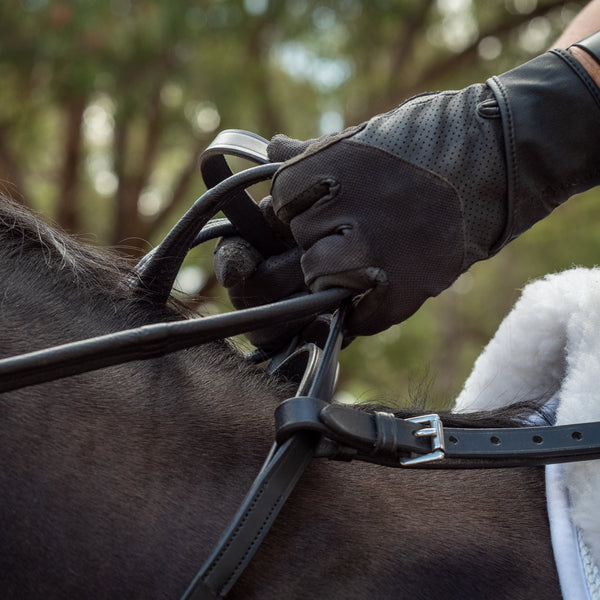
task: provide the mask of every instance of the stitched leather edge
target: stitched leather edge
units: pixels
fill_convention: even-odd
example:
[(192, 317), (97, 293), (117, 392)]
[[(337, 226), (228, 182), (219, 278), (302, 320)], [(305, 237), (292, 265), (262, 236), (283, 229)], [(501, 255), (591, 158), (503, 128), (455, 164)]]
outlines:
[(587, 87), (600, 109), (600, 91), (592, 78), (584, 68), (568, 51), (561, 49), (554, 49), (549, 52), (565, 61), (572, 70), (574, 71)]
[(507, 216), (505, 228), (503, 232), (495, 244), (490, 248), (493, 255), (511, 240), (510, 233), (513, 229), (516, 187), (516, 183), (518, 179), (518, 164), (516, 154), (516, 148), (514, 128), (514, 120), (511, 107), (506, 90), (497, 76), (494, 76), (486, 81), (487, 85), (491, 88), (495, 95), (500, 109), (505, 145), (505, 154), (507, 169)]

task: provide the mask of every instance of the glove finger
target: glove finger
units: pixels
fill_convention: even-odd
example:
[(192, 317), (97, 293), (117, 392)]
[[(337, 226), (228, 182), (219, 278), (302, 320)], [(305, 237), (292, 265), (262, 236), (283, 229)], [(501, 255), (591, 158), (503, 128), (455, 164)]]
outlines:
[(304, 282), (304, 278), (300, 262), (300, 250), (297, 246), (288, 251), (260, 262), (251, 276), (240, 280), (234, 285), (227, 289), (233, 305), (237, 308), (246, 308), (273, 302), (300, 293), (306, 293), (308, 289)]
[[(312, 321), (314, 317), (302, 318), (303, 319), (290, 320), (282, 324), (271, 327), (267, 327), (246, 333), (245, 335), (252, 344), (257, 347), (267, 351), (280, 348), (288, 344), (291, 339), (296, 335)], [(289, 297), (291, 298), (306, 295), (307, 292), (296, 294)]]
[(265, 220), (269, 226), (282, 240), (286, 242), (292, 247), (295, 243), (291, 230), (288, 224), (281, 221), (276, 215), (273, 207), (272, 196), (268, 195), (260, 201), (259, 206)]
[(302, 256), (301, 263), (307, 285), (314, 291), (319, 291), (332, 287), (344, 287), (355, 290), (364, 291), (376, 285), (387, 285), (387, 276), (385, 272), (370, 255), (367, 245), (361, 235), (355, 229), (321, 238), (309, 248)]
[[(221, 240), (217, 246), (214, 260), (216, 276), (221, 283), (227, 287), (230, 299), (235, 309), (243, 309), (265, 304), (284, 298), (307, 294), (308, 290), (305, 284), (300, 262), (301, 249), (296, 245), (288, 251), (264, 260), (260, 254), (245, 240), (239, 237), (232, 237)], [(248, 332), (247, 337), (255, 346), (268, 350), (277, 349), (286, 343), (312, 321), (312, 317), (289, 322), (273, 327), (267, 327), (256, 331)]]
[(335, 198), (340, 190), (340, 185), (335, 179), (323, 172), (312, 172), (308, 174), (301, 169), (296, 168), (283, 166), (277, 173), (272, 182), (272, 200), (273, 208), (278, 219), (287, 223), (319, 202), (324, 203)]
[(367, 253), (365, 244), (358, 233), (353, 231), (343, 235), (334, 235), (323, 238), (315, 243), (302, 257), (302, 265), (307, 283), (314, 292), (333, 287), (342, 287), (363, 292), (355, 301), (346, 324), (345, 336), (370, 335), (383, 330), (392, 325), (394, 321), (389, 321), (385, 316), (390, 313), (388, 302), (393, 301), (390, 297), (391, 291), (387, 274), (384, 269), (377, 266)]
[[(428, 295), (411, 293), (414, 288), (421, 289), (424, 285), (422, 280), (424, 276), (418, 262), (404, 264), (392, 275), (378, 265), (378, 261), (370, 256), (361, 235), (354, 230), (343, 235), (331, 235), (316, 242), (302, 257), (301, 262), (307, 284), (314, 292), (335, 287), (342, 287), (364, 293), (355, 300), (346, 325), (346, 336), (373, 335), (411, 316), (421, 305), (428, 296), (438, 293), (433, 291)], [(405, 285), (404, 289), (407, 293), (401, 295), (396, 287), (391, 284), (392, 281), (403, 281)]]
[[(308, 290), (305, 284), (300, 262), (301, 251), (297, 245), (288, 251), (259, 262), (253, 271), (248, 277), (240, 278), (235, 284), (228, 288), (228, 293), (233, 306), (237, 309), (243, 309), (265, 304), (284, 298), (289, 298), (307, 294)], [(284, 323), (273, 327), (267, 327), (247, 333), (247, 337), (252, 344), (265, 350), (274, 350), (288, 343), (290, 339), (301, 331), (314, 318), (310, 317)]]
[(355, 126), (349, 127), (340, 133), (336, 132), (330, 133), (317, 138), (313, 138), (303, 141), (291, 138), (283, 134), (278, 134), (273, 137), (267, 147), (268, 156), (271, 162), (278, 162), (287, 161), (303, 153), (312, 146), (311, 150), (316, 147), (320, 148), (328, 144), (332, 141), (339, 139), (340, 135), (346, 137), (355, 133), (365, 125), (361, 124)]
[(213, 259), (215, 275), (220, 284), (226, 288), (231, 288), (237, 285), (238, 283), (251, 277), (253, 273), (257, 270), (258, 266), (263, 259), (260, 253), (248, 242), (243, 238), (235, 236), (221, 239), (216, 246)]
[(292, 138), (282, 134), (276, 134), (271, 140), (267, 147), (267, 152), (270, 162), (281, 162), (286, 161), (304, 152), (315, 139), (303, 141)]
[[(366, 124), (350, 127), (338, 134), (330, 134), (302, 143), (283, 136), (276, 136), (277, 140), (273, 141), (273, 155), (287, 158), (286, 164), (279, 169), (272, 180), (271, 189), (275, 213), (280, 220), (287, 222), (319, 201), (326, 202), (339, 194), (341, 187), (335, 175), (339, 173), (347, 147), (340, 148), (337, 144), (359, 132)], [(326, 151), (330, 160), (323, 160)], [(337, 151), (332, 153), (330, 148), (337, 147)], [(292, 154), (291, 147), (296, 154)], [(332, 163), (331, 156), (335, 157)]]
[[(346, 322), (347, 334), (355, 336), (366, 336), (378, 333), (409, 317), (416, 312), (427, 298), (426, 296), (411, 296), (410, 301), (405, 298), (394, 298), (392, 291), (388, 286), (376, 286), (356, 300)], [(389, 311), (392, 304), (394, 305), (393, 310)]]
[(376, 286), (356, 299), (345, 323), (347, 335), (356, 336), (366, 336), (378, 333), (392, 326), (396, 322), (385, 317), (389, 312), (389, 303), (394, 300), (389, 297), (389, 290), (388, 286)]

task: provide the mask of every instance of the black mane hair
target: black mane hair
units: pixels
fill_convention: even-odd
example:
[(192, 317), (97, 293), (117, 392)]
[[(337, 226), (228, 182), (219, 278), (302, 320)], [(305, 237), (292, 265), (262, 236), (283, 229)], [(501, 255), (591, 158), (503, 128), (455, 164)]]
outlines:
[[(73, 282), (87, 289), (98, 287), (104, 290), (109, 283), (109, 290), (119, 297), (131, 296), (131, 288), (125, 285), (125, 277), (131, 273), (132, 267), (130, 263), (115, 252), (99, 248), (93, 248), (62, 232), (54, 225), (47, 224), (41, 215), (36, 214), (31, 210), (5, 196), (0, 196), (0, 242), (10, 258), (19, 262), (27, 261), (28, 269), (35, 268), (47, 274), (49, 270), (57, 273), (68, 274)], [(31, 252), (38, 256), (41, 252), (44, 261), (31, 261)]]
[(439, 415), (445, 426), (452, 427), (479, 428), (498, 428), (521, 427), (530, 425), (534, 422), (537, 424), (554, 425), (554, 414), (547, 404), (547, 398), (519, 401), (503, 407), (464, 413), (457, 413), (450, 410), (437, 411), (430, 408), (426, 410), (422, 408), (422, 398), (411, 407), (396, 409), (392, 409), (384, 404), (372, 404), (368, 403), (356, 405), (360, 410), (368, 412), (379, 411), (392, 412), (396, 417), (405, 419), (433, 412)]
[(5, 196), (0, 195), (0, 242), (4, 254), (17, 265), (13, 272), (26, 273), (30, 280), (32, 289), (49, 285), (69, 285), (69, 295), (78, 292), (85, 298), (91, 293), (98, 295), (98, 300), (113, 305), (115, 310), (130, 317), (127, 327), (134, 327), (152, 322), (177, 320), (199, 315), (193, 311), (183, 302), (171, 297), (166, 305), (157, 305), (150, 298), (136, 292), (133, 284), (137, 279), (133, 262), (115, 250), (90, 245), (63, 231), (55, 224), (46, 222), (43, 215), (37, 214), (31, 209)]

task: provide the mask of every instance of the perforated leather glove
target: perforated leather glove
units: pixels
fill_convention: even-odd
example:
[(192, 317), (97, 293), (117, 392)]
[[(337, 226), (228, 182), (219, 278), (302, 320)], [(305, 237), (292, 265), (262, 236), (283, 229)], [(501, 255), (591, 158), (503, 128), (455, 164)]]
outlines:
[[(278, 218), (290, 225), (294, 238), (303, 251), (301, 263), (306, 282), (313, 291), (335, 286), (367, 291), (356, 305), (348, 328), (355, 334), (372, 334), (408, 317), (429, 297), (440, 293), (474, 262), (489, 257), (570, 196), (600, 183), (600, 96), (596, 86), (577, 61), (567, 51), (551, 51), (505, 74), (463, 90), (418, 96), (388, 113), (336, 135), (317, 140), (280, 168), (272, 184), (273, 207)], [(268, 150), (273, 161), (287, 157), (303, 147), (287, 138), (275, 137)]]
[(410, 316), (429, 297), (439, 294), (473, 263), (492, 255), (570, 196), (600, 183), (600, 93), (583, 68), (564, 50), (549, 52), (507, 73), (459, 91), (419, 95), (394, 110), (341, 133), (302, 143), (277, 135), (268, 147), (271, 161), (287, 160), (272, 182), (273, 207), (278, 218), (288, 225), (302, 252), (301, 264), (306, 284), (315, 291), (338, 285), (362, 292), (348, 322), (349, 334), (374, 334)]

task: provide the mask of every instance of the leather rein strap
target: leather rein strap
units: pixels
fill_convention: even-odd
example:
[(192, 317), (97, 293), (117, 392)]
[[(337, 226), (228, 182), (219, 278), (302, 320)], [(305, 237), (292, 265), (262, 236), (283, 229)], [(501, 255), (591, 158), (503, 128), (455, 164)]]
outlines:
[[(233, 173), (225, 158), (226, 155), (242, 158), (258, 164), (266, 164), (270, 163), (267, 153), (267, 140), (253, 133), (241, 130), (225, 130), (220, 132), (210, 145), (203, 152), (200, 161), (200, 168), (204, 182), (209, 189), (231, 177)], [(281, 239), (275, 236), (262, 215), (261, 211), (246, 191), (238, 188), (234, 193), (229, 195), (228, 201), (223, 208), (223, 212), (239, 234), (266, 258), (270, 256), (280, 254), (288, 249)]]
[(336, 308), (348, 294), (348, 290), (332, 289), (321, 292), (248, 309), (202, 318), (153, 324), (61, 345), (0, 360), (0, 393), (14, 390), (132, 361), (156, 358), (184, 349), (251, 331), (255, 328), (318, 315)]

